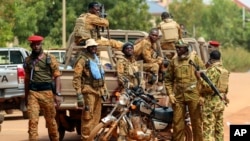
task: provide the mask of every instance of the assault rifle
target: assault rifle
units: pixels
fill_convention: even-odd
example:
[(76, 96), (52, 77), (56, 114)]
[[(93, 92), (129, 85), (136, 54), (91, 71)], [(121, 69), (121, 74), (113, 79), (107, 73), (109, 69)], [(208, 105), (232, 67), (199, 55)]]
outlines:
[[(108, 17), (107, 16), (107, 13), (105, 13), (105, 8), (103, 3), (101, 6), (101, 14), (100, 12), (99, 17), (104, 18)], [(98, 38), (101, 38), (100, 31), (100, 27), (96, 26), (98, 27), (96, 27), (97, 33)], [(109, 30), (108, 26), (107, 28), (107, 33), (108, 39), (110, 39)], [(104, 32), (104, 27), (101, 27), (102, 32)]]
[[(200, 75), (202, 79), (206, 82), (207, 82), (208, 86), (209, 85), (216, 95), (218, 95), (225, 105), (227, 106), (227, 103), (222, 96), (221, 96), (219, 91), (212, 82), (206, 75), (204, 72), (200, 72)], [(193, 66), (195, 66), (193, 67), (197, 70), (195, 71), (198, 71), (200, 70), (199, 66), (198, 66), (191, 60), (189, 60), (189, 64)]]

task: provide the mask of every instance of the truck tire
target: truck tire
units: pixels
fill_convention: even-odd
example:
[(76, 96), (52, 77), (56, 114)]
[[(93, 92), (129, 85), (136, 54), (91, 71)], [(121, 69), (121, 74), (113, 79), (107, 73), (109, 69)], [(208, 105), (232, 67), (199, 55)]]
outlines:
[(4, 115), (0, 114), (0, 123), (1, 125), (4, 120)]
[(22, 112), (23, 116), (24, 119), (28, 119), (29, 117), (28, 116), (28, 112), (26, 111), (24, 111)]

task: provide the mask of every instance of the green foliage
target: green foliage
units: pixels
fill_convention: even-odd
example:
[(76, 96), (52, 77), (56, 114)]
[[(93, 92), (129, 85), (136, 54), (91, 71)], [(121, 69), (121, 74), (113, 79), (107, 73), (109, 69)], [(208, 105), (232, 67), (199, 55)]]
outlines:
[(109, 16), (108, 17), (109, 21), (113, 21), (110, 24), (110, 28), (115, 29), (123, 29), (140, 30), (144, 30), (148, 31), (152, 26), (150, 22), (146, 22), (144, 21), (148, 21), (151, 19), (151, 15), (147, 11), (149, 7), (148, 6), (145, 1), (141, 0), (129, 0), (129, 3), (128, 0), (119, 0), (118, 2), (117, 0), (116, 6), (109, 10), (108, 11)]
[(250, 52), (245, 49), (241, 47), (229, 47), (225, 48), (222, 48), (222, 58), (224, 66), (228, 69), (233, 72), (244, 72), (249, 71), (250, 65)]

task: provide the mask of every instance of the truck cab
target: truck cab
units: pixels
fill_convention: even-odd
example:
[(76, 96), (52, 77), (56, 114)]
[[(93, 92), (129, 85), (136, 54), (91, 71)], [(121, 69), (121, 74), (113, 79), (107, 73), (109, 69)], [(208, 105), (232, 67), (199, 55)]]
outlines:
[(7, 114), (11, 114), (13, 109), (19, 109), (24, 112), (23, 113), (24, 118), (27, 118), (26, 110), (24, 102), (24, 95), (25, 97), (24, 88), (24, 81), (25, 73), (23, 68), (23, 64), (26, 57), (31, 53), (27, 50), (23, 48), (19, 47), (14, 47), (12, 48), (0, 48), (0, 110), (4, 110)]

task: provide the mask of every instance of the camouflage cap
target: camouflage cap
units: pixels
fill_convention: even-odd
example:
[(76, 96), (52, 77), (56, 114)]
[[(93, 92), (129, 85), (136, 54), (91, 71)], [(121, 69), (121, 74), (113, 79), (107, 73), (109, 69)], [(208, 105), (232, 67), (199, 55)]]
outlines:
[(176, 47), (188, 47), (189, 46), (188, 42), (187, 42), (183, 40), (178, 40), (175, 44)]

